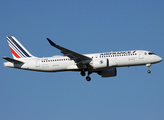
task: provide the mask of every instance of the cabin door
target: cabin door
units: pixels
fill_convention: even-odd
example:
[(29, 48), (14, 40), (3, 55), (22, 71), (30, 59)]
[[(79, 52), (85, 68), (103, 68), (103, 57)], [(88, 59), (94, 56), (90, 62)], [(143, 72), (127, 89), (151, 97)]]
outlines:
[(36, 62), (36, 67), (40, 67), (40, 59), (37, 59)]
[(144, 57), (143, 53), (139, 53), (139, 59), (143, 59)]

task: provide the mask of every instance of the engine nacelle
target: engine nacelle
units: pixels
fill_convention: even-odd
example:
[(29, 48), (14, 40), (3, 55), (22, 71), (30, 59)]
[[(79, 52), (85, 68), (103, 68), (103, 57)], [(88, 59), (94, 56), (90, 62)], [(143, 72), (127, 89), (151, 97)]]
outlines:
[(93, 68), (94, 69), (104, 68), (109, 67), (109, 60), (107, 59), (96, 59), (98, 60), (94, 60), (90, 62), (90, 64)]
[(103, 77), (113, 77), (117, 75), (117, 69), (115, 68), (110, 68), (112, 69), (108, 69), (100, 71), (97, 73)]
[(94, 69), (98, 69), (110, 67), (116, 67), (117, 65), (117, 63), (108, 59), (104, 58), (102, 59), (97, 59), (90, 62), (90, 64), (93, 68)]

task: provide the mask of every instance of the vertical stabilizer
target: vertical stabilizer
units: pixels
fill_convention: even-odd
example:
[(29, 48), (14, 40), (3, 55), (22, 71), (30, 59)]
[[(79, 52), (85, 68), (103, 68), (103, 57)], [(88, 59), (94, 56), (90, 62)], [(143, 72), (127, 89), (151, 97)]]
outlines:
[(30, 51), (29, 53), (26, 48), (14, 37), (12, 36), (8, 36), (7, 38), (6, 36), (10, 49), (14, 59), (19, 58), (23, 58), (34, 57), (31, 53), (30, 55)]

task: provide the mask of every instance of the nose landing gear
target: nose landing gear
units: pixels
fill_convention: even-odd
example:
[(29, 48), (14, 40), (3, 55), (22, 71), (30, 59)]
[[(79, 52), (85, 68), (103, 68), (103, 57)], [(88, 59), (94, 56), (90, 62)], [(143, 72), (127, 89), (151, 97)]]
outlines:
[(151, 71), (150, 70), (147, 71), (150, 75)]
[(147, 71), (150, 75), (151, 71), (149, 69), (151, 65), (152, 64), (146, 64), (147, 68), (148, 66), (148, 71)]

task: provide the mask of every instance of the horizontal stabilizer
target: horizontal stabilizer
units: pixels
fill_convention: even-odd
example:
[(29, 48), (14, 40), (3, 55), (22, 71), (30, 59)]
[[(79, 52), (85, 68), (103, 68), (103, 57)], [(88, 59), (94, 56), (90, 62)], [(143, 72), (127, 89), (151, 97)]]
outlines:
[(24, 63), (24, 62), (17, 60), (7, 57), (1, 57), (4, 59), (8, 61), (16, 64), (20, 64)]

